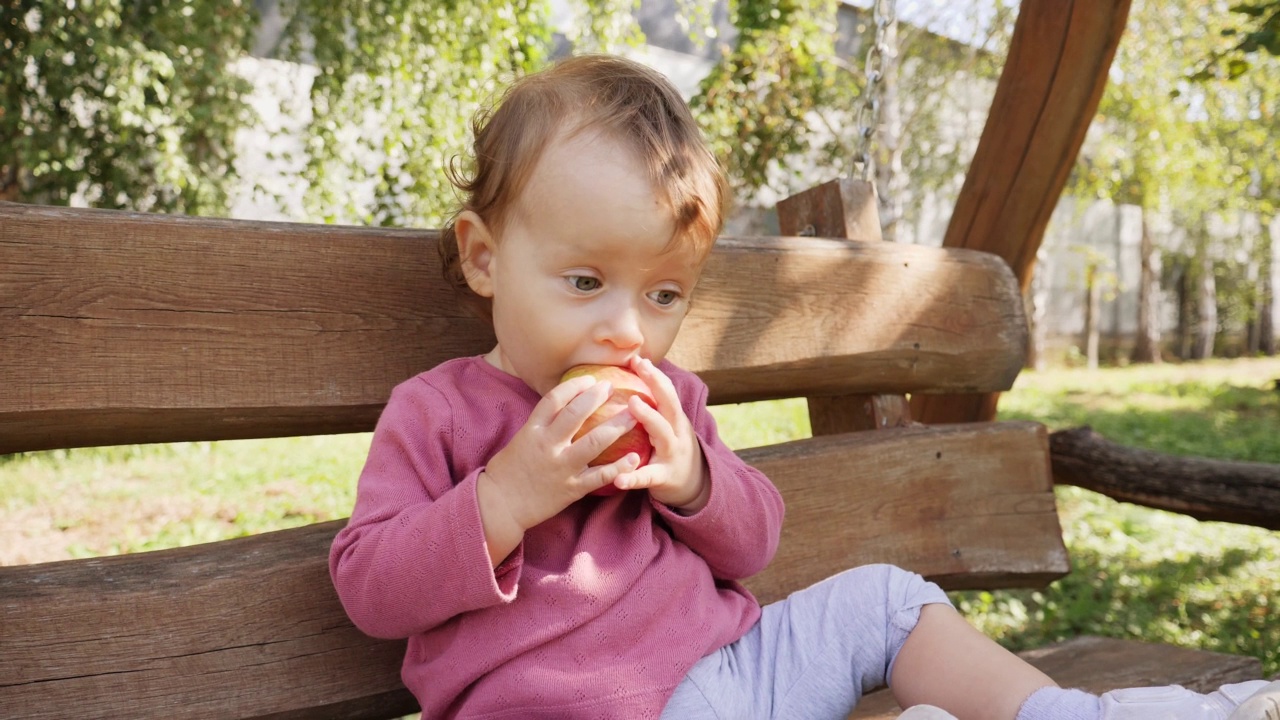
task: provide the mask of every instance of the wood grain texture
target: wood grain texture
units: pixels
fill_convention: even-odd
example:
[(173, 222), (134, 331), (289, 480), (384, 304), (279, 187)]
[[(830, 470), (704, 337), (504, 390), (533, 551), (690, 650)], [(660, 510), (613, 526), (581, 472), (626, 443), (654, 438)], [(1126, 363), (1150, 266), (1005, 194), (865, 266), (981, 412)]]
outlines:
[(417, 711), (417, 705), (398, 679), (405, 642), (376, 641), (363, 635), (348, 622), (329, 581), (327, 565), (328, 546), (342, 522), (330, 523), (171, 550), (0, 569), (0, 718), (120, 717), (143, 718), (388, 718)]
[(788, 509), (779, 551), (770, 567), (746, 583), (763, 603), (770, 602), (852, 566), (885, 561), (918, 572), (948, 589), (1042, 586), (1070, 571), (1049, 477), (1046, 430), (1037, 423), (1011, 422), (925, 428), (917, 427), (834, 435), (742, 451), (740, 456), (767, 474), (783, 494)]
[[(0, 332), (6, 361), (0, 364), (0, 452), (110, 444), (300, 435), (370, 430), (394, 384), (450, 358), (486, 352), (495, 342), (488, 324), (467, 312), (440, 277), (434, 232), (210, 219), (0, 203)], [(812, 239), (720, 239), (671, 359), (705, 378), (716, 403), (794, 396), (888, 390), (894, 392), (978, 391), (1009, 388), (1027, 347), (1025, 324), (1014, 278), (998, 259), (970, 251)]]
[[(780, 231), (785, 235), (813, 235), (832, 238), (882, 240), (876, 185), (872, 182), (845, 177), (819, 185), (779, 201), (777, 209)], [(822, 395), (806, 397), (812, 435), (817, 436), (847, 432), (911, 425), (910, 408), (905, 395), (876, 395), (858, 394), (841, 396)]]
[(877, 204), (875, 184), (848, 177), (842, 177), (813, 187), (779, 201), (777, 208), (780, 234), (794, 236), (809, 236), (876, 241), (883, 239)]
[[(328, 546), (342, 522), (332, 522), (181, 549), (0, 569), (0, 717), (47, 718), (83, 717), (192, 718), (235, 717), (393, 717), (413, 711), (413, 701), (400, 685), (399, 670), (405, 643), (370, 640), (352, 627), (333, 592), (327, 570)], [(1043, 450), (1044, 429), (1030, 422), (966, 427), (892, 430), (812, 439), (742, 453), (774, 478), (789, 502), (782, 547), (771, 567), (748, 583), (764, 603), (833, 573), (866, 562), (893, 562), (919, 571), (949, 587), (1041, 584), (1067, 571)]]
[[(1031, 271), (1048, 223), (1101, 99), (1118, 43), (1126, 25), (1131, 0), (1025, 0), (1021, 3), (1009, 52), (982, 135), (946, 231), (943, 246), (988, 251), (1008, 261), (1023, 288), (1030, 282)], [(923, 396), (913, 398), (913, 417), (925, 423), (964, 422), (993, 419), (997, 400), (985, 394), (969, 394), (963, 397)]]
[[(1021, 657), (1047, 674), (1061, 686), (1099, 693), (1122, 688), (1179, 684), (1198, 692), (1209, 692), (1224, 684), (1259, 679), (1261, 675), (1261, 662), (1255, 658), (1128, 640), (1090, 636), (1083, 636), (1066, 641), (1019, 653)], [(851, 720), (889, 720), (898, 716), (901, 709), (887, 690), (868, 694), (850, 716)]]

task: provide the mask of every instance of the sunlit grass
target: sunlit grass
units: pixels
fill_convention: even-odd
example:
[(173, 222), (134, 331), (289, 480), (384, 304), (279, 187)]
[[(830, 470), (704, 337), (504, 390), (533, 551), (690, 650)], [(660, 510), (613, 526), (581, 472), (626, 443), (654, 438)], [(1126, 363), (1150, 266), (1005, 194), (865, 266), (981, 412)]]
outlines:
[[(1280, 670), (1280, 533), (1228, 523), (1200, 522), (1188, 517), (1118, 502), (1084, 489), (1058, 487), (1058, 508), (1073, 570), (1046, 590), (954, 593), (953, 597), (974, 624), (1015, 650), (1084, 634), (1132, 638), (1259, 657), (1268, 677)], [(1055, 429), (1088, 424), (1114, 442), (1169, 453), (1280, 464), (1280, 359), (1272, 358), (1149, 367), (1024, 373), (1000, 404), (1001, 419), (1036, 419)]]

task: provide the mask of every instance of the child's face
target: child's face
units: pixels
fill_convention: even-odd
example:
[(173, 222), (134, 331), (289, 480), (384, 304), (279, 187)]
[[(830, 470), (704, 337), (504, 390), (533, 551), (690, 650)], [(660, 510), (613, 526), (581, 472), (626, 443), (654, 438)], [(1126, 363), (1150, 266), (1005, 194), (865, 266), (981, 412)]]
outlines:
[(698, 279), (702, 260), (682, 242), (666, 250), (674, 230), (673, 214), (653, 191), (647, 172), (627, 146), (597, 134), (583, 133), (548, 146), (508, 218), (500, 239), (489, 243), (474, 266), (481, 274), (472, 285), (481, 295), (491, 296), (497, 347), (487, 356), (492, 364), (521, 378), (542, 395), (552, 389), (569, 367), (584, 363), (624, 365), (636, 355), (658, 362), (667, 354), (689, 307), (689, 297)]

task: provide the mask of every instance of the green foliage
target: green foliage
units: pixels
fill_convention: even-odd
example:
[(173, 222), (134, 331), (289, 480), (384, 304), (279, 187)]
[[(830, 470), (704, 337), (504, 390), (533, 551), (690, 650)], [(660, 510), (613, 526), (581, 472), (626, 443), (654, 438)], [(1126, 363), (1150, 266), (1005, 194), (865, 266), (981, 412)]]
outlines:
[[(737, 34), (690, 102), (740, 197), (747, 198), (763, 187), (785, 196), (830, 178), (853, 174), (862, 139), (857, 114), (867, 82), (863, 58), (875, 35), (869, 12), (844, 6), (845, 13), (861, 13), (857, 22), (839, 30), (857, 36), (838, 41), (836, 4), (822, 0), (754, 0), (729, 3)], [(942, 14), (934, 18), (913, 16), (920, 26), (899, 23), (896, 46), (885, 60), (885, 74), (892, 74), (898, 90), (882, 99), (882, 118), (895, 111), (902, 121), (894, 140), (881, 127), (870, 148), (879, 167), (902, 167), (912, 186), (904, 199), (913, 209), (928, 192), (956, 193), (981, 128), (982, 117), (971, 123), (966, 114), (978, 88), (993, 85), (1002, 68), (1016, 8), (1001, 0), (986, 23), (972, 19), (972, 13)], [(934, 26), (965, 27), (977, 40), (973, 46), (951, 41), (924, 28)], [(882, 197), (890, 197), (890, 190), (881, 188)]]
[(1190, 74), (1191, 80), (1206, 81), (1218, 78), (1237, 79), (1250, 71), (1259, 52), (1264, 51), (1273, 56), (1280, 56), (1280, 0), (1254, 0), (1254, 2), (1237, 4), (1230, 7), (1230, 11), (1236, 15), (1237, 24), (1230, 25), (1222, 30), (1221, 34), (1228, 44), (1226, 48), (1213, 51), (1196, 71)]
[(1182, 70), (1189, 58), (1203, 57), (1219, 45), (1230, 18), (1219, 8), (1190, 0), (1174, 2), (1135, 0), (1094, 125), (1067, 191), (1079, 197), (1095, 197), (1138, 206), (1173, 223), (1185, 238), (1176, 245), (1160, 248), (1168, 267), (1185, 269), (1189, 287), (1195, 287), (1201, 273), (1215, 273), (1219, 327), (1239, 327), (1253, 319), (1257, 289), (1254, 283), (1241, 282), (1250, 264), (1266, 268), (1270, 243), (1246, 231), (1210, 233), (1210, 228), (1239, 223), (1242, 214), (1258, 215), (1264, 227), (1280, 208), (1280, 164), (1275, 163), (1274, 138), (1280, 130), (1276, 109), (1280, 94), (1280, 59), (1269, 57), (1256, 59), (1265, 72), (1249, 73), (1235, 80), (1214, 77), (1193, 83)]
[(837, 92), (839, 75), (834, 64), (835, 17), (836, 5), (832, 0), (740, 0), (731, 4), (732, 20), (739, 36), (701, 84), (701, 91), (690, 101), (716, 154), (722, 159), (735, 186), (742, 192), (768, 185), (772, 167), (808, 149), (812, 111), (849, 95)]
[(79, 192), (91, 206), (204, 214), (225, 214), (230, 190), (235, 183), (233, 133), (254, 118), (246, 97), (251, 85), (233, 70), (233, 63), (245, 53), (257, 20), (251, 5), (239, 0), (221, 3), (173, 0), (74, 2), (45, 0), (7, 2), (0, 13), (0, 161), (0, 199), (66, 205)]
[[(443, 3), (420, 0), (337, 0), (291, 0), (283, 8), (292, 18), (281, 54), (294, 60), (312, 58), (320, 71), (310, 91), (314, 115), (308, 131), (307, 210), (311, 218), (362, 224), (439, 226), (456, 201), (444, 169), (465, 160), (473, 114), (496, 99), (496, 94), (516, 77), (542, 67), (550, 57), (553, 42), (550, 3), (542, 0), (511, 3), (494, 0), (465, 0)], [(570, 32), (579, 49), (611, 50), (639, 40), (639, 32), (630, 15), (632, 4), (618, 0), (588, 0), (568, 5), (577, 18)]]

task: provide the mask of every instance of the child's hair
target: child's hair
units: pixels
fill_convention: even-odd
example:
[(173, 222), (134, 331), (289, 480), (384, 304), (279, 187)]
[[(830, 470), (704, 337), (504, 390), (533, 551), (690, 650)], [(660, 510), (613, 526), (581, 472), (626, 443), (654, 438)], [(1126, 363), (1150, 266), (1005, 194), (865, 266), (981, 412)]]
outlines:
[[(722, 228), (728, 193), (724, 173), (704, 140), (683, 98), (663, 75), (639, 63), (610, 55), (583, 55), (563, 60), (548, 68), (518, 80), (505, 91), (496, 107), (478, 114), (473, 122), (473, 167), (468, 178), (451, 165), (448, 178), (463, 196), (458, 212), (469, 209), (480, 216), (497, 238), (512, 207), (534, 170), (544, 148), (560, 135), (590, 130), (603, 132), (608, 138), (631, 145), (646, 164), (656, 192), (673, 212), (676, 227), (672, 242), (690, 242), (700, 258), (706, 256)], [(461, 268), (454, 226), (457, 212), (441, 232), (439, 249), (446, 279), (466, 296), (479, 301), (468, 287)], [(487, 301), (477, 307), (487, 312)]]

